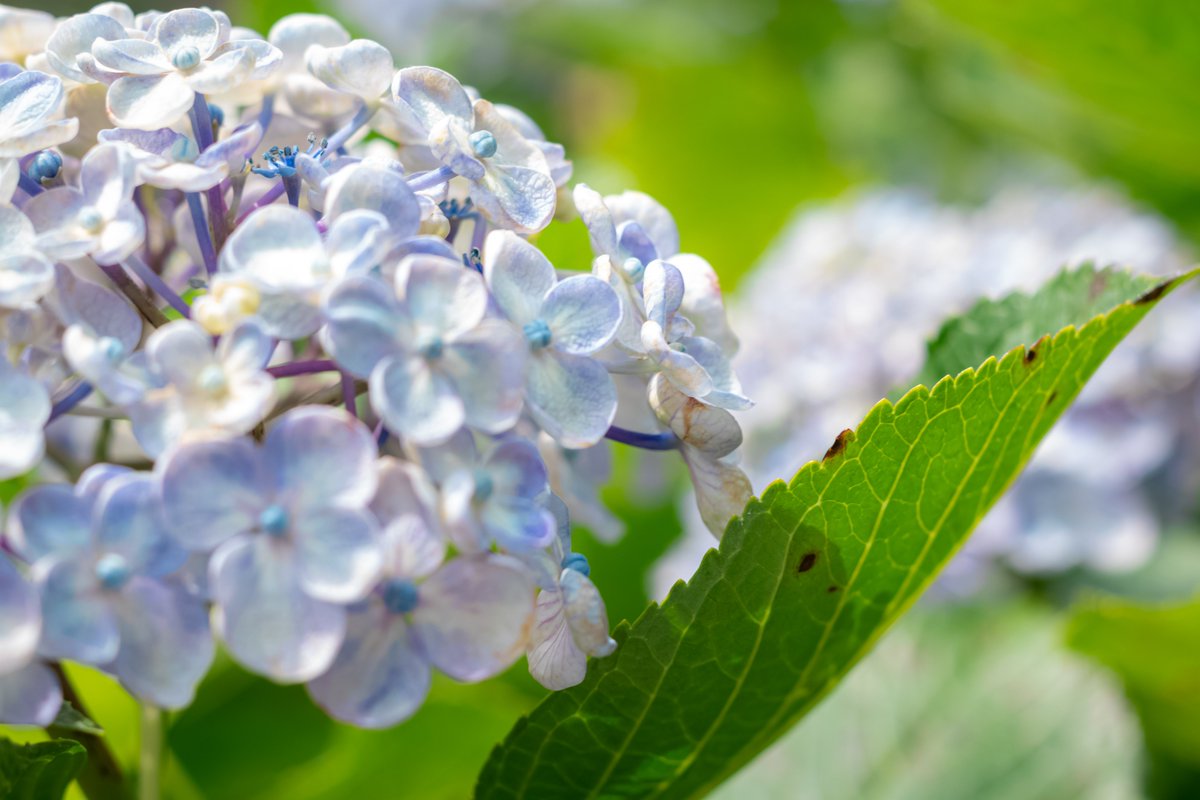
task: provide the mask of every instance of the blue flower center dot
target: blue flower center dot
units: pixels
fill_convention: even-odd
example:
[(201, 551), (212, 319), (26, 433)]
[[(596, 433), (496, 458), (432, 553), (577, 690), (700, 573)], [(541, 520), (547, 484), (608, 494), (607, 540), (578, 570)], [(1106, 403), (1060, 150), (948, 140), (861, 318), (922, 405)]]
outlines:
[(562, 567), (565, 569), (571, 569), (585, 576), (590, 575), (590, 566), (585, 556), (579, 553), (570, 553), (562, 560)]
[(634, 283), (640, 282), (644, 276), (645, 266), (642, 261), (634, 257), (629, 257), (624, 263), (623, 267), (630, 280)]
[(534, 349), (540, 349), (546, 347), (550, 344), (552, 338), (552, 334), (550, 329), (546, 322), (540, 319), (536, 319), (523, 326), (523, 332), (530, 346)]
[(388, 610), (396, 614), (412, 612), (418, 605), (419, 597), (417, 586), (411, 581), (402, 579), (391, 579), (383, 586), (383, 601)]
[(125, 347), (122, 342), (115, 338), (106, 336), (99, 339), (98, 344), (98, 348), (105, 358), (111, 363), (115, 363), (121, 360), (125, 354)]
[(178, 70), (189, 70), (195, 68), (200, 62), (200, 52), (195, 46), (184, 46), (177, 49), (172, 58), (172, 63)]
[(227, 387), (227, 380), (223, 369), (217, 364), (210, 364), (202, 369), (197, 379), (197, 385), (203, 391), (209, 394), (218, 394), (224, 391)]
[(489, 158), (495, 155), (497, 148), (497, 143), (495, 137), (490, 131), (483, 130), (473, 132), (469, 137), (470, 144), (475, 155), (479, 158)]
[(219, 127), (223, 126), (225, 118), (225, 114), (223, 110), (220, 106), (210, 103), (207, 104), (210, 118), (214, 126)]
[(476, 470), (474, 477), (474, 500), (482, 502), (490, 498), (494, 491), (494, 482), (490, 474), (484, 470)]
[(95, 567), (95, 574), (102, 587), (109, 590), (117, 590), (124, 586), (131, 576), (131, 571), (127, 560), (121, 555), (114, 553), (107, 553), (97, 560)]
[(46, 150), (37, 154), (28, 167), (28, 175), (36, 181), (49, 180), (54, 178), (58, 175), (63, 163), (61, 156), (52, 151)]
[(272, 504), (261, 512), (259, 518), (259, 525), (263, 532), (274, 537), (279, 537), (286, 533), (289, 527), (289, 515), (283, 507), (277, 504)]
[(435, 360), (441, 357), (444, 351), (444, 342), (439, 336), (433, 336), (426, 341), (420, 346), (419, 350), (422, 356), (429, 360)]
[(86, 231), (91, 234), (96, 234), (103, 228), (104, 220), (99, 210), (92, 206), (85, 206), (79, 212), (77, 218), (78, 224)]

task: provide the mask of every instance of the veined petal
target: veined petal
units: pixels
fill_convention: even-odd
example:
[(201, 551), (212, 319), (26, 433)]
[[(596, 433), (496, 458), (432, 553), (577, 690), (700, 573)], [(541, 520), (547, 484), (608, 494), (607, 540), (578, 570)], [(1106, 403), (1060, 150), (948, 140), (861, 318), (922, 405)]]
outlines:
[(696, 448), (686, 444), (680, 450), (690, 473), (698, 507), (702, 518), (709, 529), (719, 540), (731, 518), (742, 513), (754, 493), (748, 478), (740, 468), (723, 460), (714, 458)]
[(273, 478), (279, 501), (300, 516), (333, 505), (354, 509), (365, 509), (375, 492), (377, 483), (376, 470), (377, 448), (373, 437), (364, 424), (343, 410), (316, 406), (304, 406), (286, 413), (268, 433), (263, 447), (264, 465)]
[(28, 134), (43, 124), (46, 119), (57, 111), (62, 103), (64, 92), (61, 79), (35, 71), (25, 71), (5, 80), (0, 80), (0, 140), (7, 140)]
[(545, 228), (553, 218), (557, 201), (557, 189), (547, 167), (543, 170), (522, 166), (497, 164), (489, 160), (485, 162), (485, 175), (477, 182), (482, 191), (478, 198), (478, 204), (493, 220), (500, 224), (508, 223), (515, 231), (526, 233), (536, 233)]
[(657, 260), (646, 265), (643, 282), (643, 293), (647, 319), (656, 323), (662, 328), (666, 329), (682, 303), (685, 289), (683, 278), (678, 269), (668, 262)]
[(108, 113), (119, 126), (147, 130), (154, 130), (171, 126), (185, 116), (193, 104), (194, 93), (186, 81), (174, 71), (160, 76), (134, 76), (118, 78), (108, 89), (107, 98)]
[(170, 524), (171, 535), (188, 549), (203, 551), (210, 550), (231, 537), (250, 530), (256, 525), (258, 515), (269, 502), (271, 487), (268, 477), (260, 465), (259, 453), (249, 440), (239, 437), (190, 442), (167, 453), (155, 467), (160, 479), (164, 513)]
[(383, 545), (378, 527), (373, 517), (365, 511), (328, 507), (297, 514), (293, 526), (299, 582), (306, 593), (315, 598), (331, 602), (350, 603), (365, 598), (381, 575), (384, 561)]
[(369, 381), (371, 406), (382, 417), (389, 430), (409, 438), (416, 444), (422, 446), (434, 445), (446, 440), (462, 427), (465, 419), (464, 403), (450, 378), (438, 371), (431, 369), (425, 359), (418, 356), (391, 356), (379, 362), (371, 374)]
[(663, 375), (654, 375), (649, 385), (648, 398), (657, 418), (683, 441), (714, 458), (721, 458), (733, 452), (742, 442), (742, 432), (735, 418), (727, 411), (686, 395)]
[(484, 277), (495, 301), (506, 317), (517, 325), (522, 326), (543, 316), (542, 305), (547, 295), (555, 285), (556, 277), (553, 266), (540, 250), (511, 231), (501, 230), (491, 232), (486, 239), (483, 256)]
[(201, 60), (207, 59), (216, 49), (222, 40), (221, 22), (214, 13), (206, 9), (187, 8), (168, 12), (157, 18), (150, 31), (150, 35), (166, 53), (168, 58), (173, 60), (175, 55), (183, 48), (194, 47), (198, 52)]
[(131, 75), (160, 75), (174, 70), (173, 66), (157, 43), (142, 39), (123, 38), (111, 40), (99, 39), (92, 44), (91, 53), (97, 64), (109, 71)]
[(328, 179), (326, 186), (325, 212), (328, 219), (335, 220), (341, 215), (356, 210), (367, 210), (379, 212), (387, 221), (395, 236), (406, 237), (416, 233), (420, 223), (421, 209), (416, 197), (401, 173), (395, 169), (367, 162), (362, 162), (338, 171)]
[(527, 654), (527, 658), (530, 674), (544, 687), (553, 691), (565, 689), (581, 683), (586, 675), (587, 656), (575, 642), (567, 622), (562, 593), (557, 588), (541, 591), (537, 597), (535, 622), (532, 629)]
[(532, 500), (514, 496), (494, 498), (485, 504), (481, 513), (484, 528), (489, 537), (506, 550), (517, 552), (527, 552), (547, 547), (554, 539), (558, 527), (551, 513)]
[(136, 576), (122, 592), (115, 606), (120, 632), (120, 647), (112, 668), (123, 685), (140, 700), (165, 709), (179, 709), (189, 705), (194, 696), (196, 687), (212, 662), (215, 648), (209, 625), (209, 614), (202, 600), (190, 594), (179, 584), (162, 582)]
[(592, 446), (602, 439), (614, 419), (618, 399), (615, 385), (606, 368), (592, 358), (548, 349), (531, 356), (526, 395), (530, 411), (538, 425), (564, 447), (576, 449)]
[(480, 323), (486, 313), (488, 298), (487, 289), (480, 275), (472, 270), (465, 270), (461, 263), (430, 255), (413, 255), (407, 257), (397, 270), (397, 292), (404, 300), (419, 335), (434, 335), (448, 340), (465, 333)]
[(465, 408), (465, 422), (473, 428), (488, 433), (497, 434), (511, 429), (519, 417), (523, 402), (523, 390), (528, 358), (527, 346), (522, 336), (509, 323), (496, 319), (488, 319), (456, 340), (446, 351), (442, 359), (442, 370), (451, 378)]
[(560, 578), (567, 621), (576, 644), (589, 655), (600, 657), (608, 655), (616, 649), (616, 642), (610, 637), (608, 619), (604, 603), (598, 590), (588, 577), (573, 569), (564, 569)]
[(470, 124), (474, 116), (470, 99), (458, 80), (448, 73), (432, 67), (415, 66), (405, 68), (397, 72), (392, 83), (393, 96), (400, 103), (408, 107), (427, 134), (448, 116)]
[(79, 83), (91, 83), (92, 79), (77, 66), (77, 57), (83, 54), (89, 54), (94, 43), (98, 40), (118, 40), (128, 38), (128, 32), (120, 22), (108, 16), (97, 13), (84, 13), (61, 20), (46, 43), (45, 54), (51, 67), (62, 76)]
[(39, 566), (37, 580), (42, 600), (43, 627), (38, 653), (49, 659), (70, 659), (94, 665), (103, 665), (112, 661), (118, 652), (119, 634), (116, 617), (107, 598), (103, 594), (87, 560), (50, 560)]
[(621, 302), (610, 285), (592, 275), (576, 275), (559, 282), (546, 297), (541, 316), (552, 332), (551, 345), (558, 350), (575, 355), (590, 355), (610, 342), (616, 333), (622, 314)]
[(515, 562), (495, 556), (462, 556), (446, 564), (419, 586), (419, 605), (412, 615), (414, 632), (430, 661), (440, 670), (459, 681), (476, 682), (495, 675), (513, 663), (524, 651), (533, 619), (534, 603), (534, 584), (528, 573)]
[(531, 441), (514, 437), (499, 442), (487, 455), (484, 461), (484, 465), (494, 485), (495, 494), (510, 495), (532, 500), (544, 492), (547, 486), (547, 471), (536, 446)]
[(614, 260), (621, 259), (615, 225), (612, 215), (601, 195), (586, 184), (582, 183), (576, 185), (573, 191), (573, 198), (577, 209), (587, 229), (593, 250), (597, 256), (607, 256)]
[(144, 217), (134, 204), (129, 203), (117, 211), (116, 216), (106, 222), (104, 228), (96, 240), (91, 254), (94, 260), (102, 264), (114, 264), (124, 261), (140, 247), (145, 237), (145, 226)]
[(381, 602), (371, 602), (361, 609), (349, 612), (345, 639), (335, 661), (328, 671), (308, 684), (308, 691), (316, 703), (337, 719), (361, 727), (373, 729), (390, 727), (410, 717), (421, 705), (429, 691), (431, 672), (429, 665), (410, 636), (409, 630), (401, 615), (390, 613)]
[(237, 227), (222, 250), (219, 264), (221, 272), (240, 273), (267, 288), (278, 289), (317, 287), (321, 281), (317, 277), (327, 271), (327, 257), (321, 237), (311, 216), (297, 208), (285, 205), (272, 205), (256, 211)]
[(713, 381), (705, 369), (689, 354), (674, 349), (668, 344), (658, 323), (648, 319), (642, 326), (642, 344), (648, 354), (657, 362), (664, 375), (682, 391), (692, 397), (703, 398), (713, 390)]
[(189, 320), (175, 320), (154, 331), (146, 341), (145, 351), (157, 370), (172, 384), (181, 387), (190, 387), (205, 368), (217, 362), (210, 335), (197, 324)]
[(8, 513), (9, 541), (20, 556), (31, 564), (49, 556), (71, 556), (83, 552), (91, 542), (91, 509), (89, 504), (74, 494), (72, 488), (65, 484), (42, 484), (28, 489), (17, 497)]
[(234, 658), (253, 671), (284, 683), (309, 681), (326, 671), (334, 660), (344, 636), (346, 624), (345, 610), (339, 606), (313, 599), (301, 589), (297, 567), (290, 548), (265, 536), (235, 538), (220, 547), (213, 555), (210, 565), (210, 584), (216, 607), (215, 624)]
[(184, 76), (185, 81), (192, 91), (203, 94), (219, 94), (230, 91), (245, 79), (249, 78), (255, 67), (255, 55), (251, 50), (244, 48), (233, 48), (217, 53), (210, 60), (202, 61), (198, 67)]
[(636, 191), (626, 191), (620, 194), (605, 196), (603, 201), (611, 213), (614, 223), (619, 227), (622, 223), (633, 222), (648, 236), (657, 252), (657, 257), (670, 260), (679, 250), (679, 235), (677, 226), (670, 212), (655, 199), (644, 193)]
[(753, 406), (753, 402), (742, 394), (742, 388), (733, 371), (730, 361), (715, 342), (702, 337), (685, 337), (679, 341), (688, 353), (710, 376), (713, 384), (712, 390), (703, 396), (704, 401), (709, 404), (732, 410), (743, 410)]
[(339, 91), (354, 95), (367, 102), (374, 102), (387, 92), (394, 72), (394, 64), (390, 52), (377, 42), (364, 39), (356, 39), (344, 45), (333, 47), (314, 45), (308, 48), (305, 57), (308, 69), (313, 75), (327, 85)]

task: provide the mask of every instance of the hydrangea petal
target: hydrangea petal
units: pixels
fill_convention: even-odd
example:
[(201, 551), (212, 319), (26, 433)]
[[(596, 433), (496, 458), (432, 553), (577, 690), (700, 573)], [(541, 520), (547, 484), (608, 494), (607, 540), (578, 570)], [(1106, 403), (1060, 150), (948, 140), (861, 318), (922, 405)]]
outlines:
[(34, 661), (16, 671), (0, 674), (0, 723), (44, 727), (52, 723), (61, 708), (63, 699), (60, 684), (56, 676), (47, 665), (39, 661)]
[(185, 76), (185, 81), (192, 91), (201, 94), (219, 94), (233, 90), (238, 84), (249, 77), (255, 68), (255, 57), (252, 50), (244, 48), (235, 48), (220, 52), (211, 59), (201, 63), (199, 67)]
[(184, 387), (192, 385), (204, 369), (216, 362), (210, 335), (197, 324), (188, 320), (175, 320), (159, 328), (147, 339), (145, 350), (150, 360), (170, 383)]
[(44, 449), (43, 427), (48, 419), (51, 411), (50, 399), (45, 388), (40, 382), (10, 366), (6, 359), (0, 358), (0, 444), (0, 480), (15, 476), (28, 471), (41, 460)]
[(591, 275), (576, 275), (561, 281), (546, 296), (541, 316), (552, 332), (551, 344), (555, 348), (570, 354), (583, 355), (593, 353), (609, 343), (616, 333), (622, 314), (621, 304), (614, 290), (607, 283)]
[(486, 239), (483, 255), (484, 277), (496, 303), (507, 318), (521, 326), (541, 317), (543, 301), (555, 285), (556, 278), (553, 266), (540, 250), (511, 231), (501, 230), (490, 233)]
[(486, 286), (478, 273), (463, 268), (462, 264), (435, 256), (415, 255), (406, 258), (397, 271), (398, 294), (402, 296), (420, 334), (431, 334), (447, 339), (466, 333), (482, 320), (487, 309), (488, 297)]
[(289, 549), (264, 536), (235, 538), (221, 546), (214, 554), (210, 563), (210, 586), (216, 605), (215, 624), (234, 658), (250, 669), (280, 682), (293, 683), (311, 680), (324, 672), (333, 661), (344, 637), (346, 623), (345, 610), (339, 606), (310, 598), (300, 587), (297, 569)]
[(368, 512), (331, 507), (312, 510), (296, 516), (293, 527), (299, 581), (307, 595), (330, 602), (348, 603), (364, 599), (381, 574), (384, 558), (381, 538), (374, 519)]
[(111, 40), (100, 39), (92, 44), (91, 53), (97, 64), (108, 70), (129, 75), (161, 75), (174, 69), (163, 50), (156, 43), (142, 39), (123, 38)]
[(394, 98), (409, 108), (427, 133), (448, 116), (468, 122), (473, 119), (472, 103), (459, 81), (448, 73), (436, 68), (424, 66), (405, 67), (395, 74), (392, 86)]
[(119, 645), (119, 631), (116, 616), (100, 589), (96, 578), (86, 560), (51, 560), (41, 563), (36, 571), (42, 600), (43, 629), (38, 652), (48, 659), (70, 659), (94, 665), (105, 665), (115, 658)]
[(400, 615), (391, 614), (380, 602), (374, 602), (348, 615), (346, 637), (335, 661), (328, 671), (308, 684), (308, 691), (316, 703), (337, 719), (361, 727), (374, 729), (390, 727), (410, 717), (421, 705), (428, 693), (431, 680), (431, 669), (410, 637), (408, 627)]
[(235, 535), (252, 529), (257, 522), (258, 515), (267, 503), (271, 487), (262, 467), (258, 452), (249, 440), (242, 438), (222, 438), (187, 443), (167, 453), (155, 467), (160, 480), (164, 513), (170, 521), (170, 534), (188, 549), (201, 551), (210, 550)]
[(9, 511), (9, 540), (19, 555), (31, 563), (52, 555), (69, 555), (81, 552), (89, 545), (91, 538), (91, 506), (74, 494), (71, 486), (63, 484), (43, 484), (29, 488), (19, 496)]
[(194, 47), (198, 52), (201, 60), (207, 59), (217, 48), (221, 41), (221, 23), (213, 12), (204, 9), (186, 8), (168, 12), (157, 18), (151, 30), (151, 35), (171, 59), (181, 48)]
[(657, 259), (646, 265), (643, 282), (643, 294), (647, 319), (656, 323), (662, 328), (666, 329), (682, 303), (685, 287), (682, 275), (672, 264)]
[(544, 687), (553, 691), (558, 691), (581, 683), (586, 675), (587, 655), (576, 645), (567, 622), (562, 593), (555, 589), (541, 591), (537, 598), (535, 623), (532, 629), (527, 657), (530, 674)]
[(553, 541), (557, 527), (551, 513), (533, 501), (517, 497), (494, 498), (485, 504), (481, 514), (484, 528), (489, 537), (506, 550), (517, 552), (526, 552), (546, 547)]
[(655, 199), (644, 193), (636, 191), (626, 191), (622, 193), (604, 197), (605, 206), (610, 210), (614, 223), (619, 227), (624, 223), (634, 222), (649, 238), (659, 258), (670, 259), (679, 252), (679, 232), (671, 213)]
[(170, 126), (185, 116), (193, 104), (194, 93), (186, 81), (175, 72), (159, 76), (134, 76), (118, 78), (107, 90), (107, 112), (120, 127), (154, 130)]
[(274, 478), (278, 500), (297, 513), (317, 511), (333, 504), (348, 508), (366, 508), (375, 492), (377, 481), (375, 469), (377, 450), (374, 438), (364, 424), (343, 410), (313, 406), (307, 406), (293, 410), (280, 419), (268, 433), (263, 448), (264, 463), (267, 471)]
[(595, 445), (604, 435), (614, 420), (618, 400), (615, 384), (605, 367), (591, 358), (548, 349), (536, 354), (530, 359), (526, 395), (530, 412), (541, 428), (564, 447), (576, 449)]
[(105, 482), (97, 497), (96, 506), (95, 543), (101, 551), (122, 556), (134, 572), (154, 576), (164, 576), (178, 569), (186, 559), (186, 552), (167, 536), (167, 522), (162, 512), (158, 483), (149, 473), (129, 473), (114, 476)]
[(378, 281), (363, 277), (349, 277), (336, 285), (324, 301), (324, 312), (327, 322), (323, 335), (328, 348), (340, 365), (358, 377), (366, 378), (379, 362), (398, 351), (400, 346), (399, 340), (405, 333), (406, 323), (390, 290)]
[(89, 83), (92, 79), (79, 68), (76, 58), (82, 54), (89, 54), (94, 43), (98, 40), (116, 40), (128, 38), (128, 33), (123, 25), (111, 17), (97, 13), (84, 13), (62, 20), (47, 41), (45, 51), (48, 62), (53, 69), (64, 77), (79, 83)]
[(522, 336), (509, 324), (500, 320), (488, 319), (466, 334), (458, 338), (443, 356), (443, 368), (451, 377), (465, 407), (465, 418), (468, 425), (484, 432), (496, 434), (509, 430), (517, 422), (523, 403), (523, 385), (528, 362), (527, 348)]
[(124, 686), (134, 695), (143, 701), (165, 709), (179, 709), (191, 704), (196, 687), (213, 660), (215, 648), (209, 625), (209, 614), (203, 602), (176, 584), (135, 577), (122, 592), (116, 608), (120, 632), (120, 648), (112, 668)]
[(440, 670), (458, 681), (476, 682), (497, 674), (514, 662), (524, 651), (533, 619), (534, 603), (534, 584), (529, 575), (516, 562), (496, 556), (482, 555), (461, 557), (447, 563), (419, 587), (419, 605), (412, 615), (414, 631), (430, 661)]
[(41, 627), (39, 599), (37, 593), (5, 555), (0, 555), (0, 676), (17, 670), (32, 658), (36, 650)]
[(742, 513), (753, 494), (749, 479), (739, 467), (721, 459), (714, 458), (696, 448), (685, 444), (680, 451), (688, 468), (702, 520), (715, 537), (721, 538), (729, 520)]
[(327, 260), (324, 246), (312, 218), (305, 212), (293, 207), (273, 205), (257, 210), (238, 226), (221, 251), (219, 266), (222, 272), (241, 273), (269, 288), (308, 288), (315, 285), (314, 274), (322, 271)]
[(355, 39), (344, 45), (333, 47), (313, 46), (308, 49), (305, 57), (309, 71), (325, 84), (339, 91), (354, 95), (368, 102), (376, 101), (389, 90), (394, 71), (394, 63), (390, 52), (377, 42), (365, 39)]
[(487, 192), (479, 196), (477, 203), (496, 222), (524, 233), (536, 233), (545, 228), (553, 218), (557, 201), (557, 188), (547, 170), (511, 165), (488, 164), (485, 174), (478, 182)]
[(388, 429), (412, 439), (414, 443), (423, 446), (437, 444), (446, 440), (462, 426), (466, 418), (464, 403), (451, 380), (440, 372), (431, 369), (422, 357), (385, 357), (372, 372), (369, 380), (371, 407), (382, 417)]
[(610, 637), (608, 620), (605, 606), (598, 590), (590, 578), (573, 569), (564, 569), (560, 578), (565, 609), (568, 623), (575, 642), (587, 654), (598, 657), (606, 656), (615, 650), (616, 642)]

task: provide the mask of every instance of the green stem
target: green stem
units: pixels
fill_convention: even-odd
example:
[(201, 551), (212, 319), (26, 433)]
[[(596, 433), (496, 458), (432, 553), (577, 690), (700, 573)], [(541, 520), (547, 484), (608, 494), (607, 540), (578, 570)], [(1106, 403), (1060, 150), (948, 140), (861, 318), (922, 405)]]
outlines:
[[(80, 743), (87, 751), (87, 762), (76, 779), (88, 800), (122, 800), (126, 797), (121, 767), (103, 737), (74, 730), (56, 728), (52, 726), (46, 732), (54, 738), (71, 739)], [(91, 719), (91, 716), (60, 665), (50, 664), (61, 684), (64, 700), (68, 701), (81, 713)]]
[(138, 800), (158, 800), (160, 796), (160, 774), (162, 759), (163, 731), (163, 718), (161, 710), (148, 704), (142, 705), (139, 763)]

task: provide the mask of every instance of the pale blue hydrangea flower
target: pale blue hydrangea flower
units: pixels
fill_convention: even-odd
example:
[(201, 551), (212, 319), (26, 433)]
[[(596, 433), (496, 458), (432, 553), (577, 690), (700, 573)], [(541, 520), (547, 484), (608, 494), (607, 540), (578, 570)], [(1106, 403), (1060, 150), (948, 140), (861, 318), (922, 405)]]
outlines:
[[(398, 162), (367, 157), (361, 162), (341, 167), (322, 182), (324, 218), (331, 224), (330, 235), (335, 235), (338, 220), (351, 215), (360, 215), (364, 212), (374, 212), (382, 216), (387, 222), (386, 236), (382, 236), (375, 251), (376, 264), (363, 265), (371, 268), (382, 262), (392, 261), (395, 251), (404, 242), (417, 234), (421, 223), (422, 209), (419, 200), (406, 181)], [(356, 240), (361, 240), (362, 233), (352, 234)]]
[(62, 703), (62, 691), (56, 676), (36, 655), (42, 625), (38, 592), (16, 568), (6, 555), (0, 553), (0, 723), (45, 726), (54, 720)]
[(321, 291), (335, 278), (367, 271), (376, 264), (389, 245), (387, 219), (377, 212), (366, 210), (348, 212), (340, 216), (324, 239), (310, 215), (292, 206), (268, 206), (257, 211), (240, 224), (221, 251), (216, 283), (232, 280), (254, 293), (246, 304), (266, 333), (281, 339), (294, 339), (314, 333), (321, 325), (320, 304)]
[(131, 129), (111, 129), (100, 131), (99, 142), (121, 142), (129, 146), (131, 155), (136, 161), (140, 182), (162, 189), (174, 189), (186, 192), (196, 192), (213, 187), (232, 174), (240, 172), (247, 158), (262, 139), (262, 129), (255, 121), (235, 130), (228, 136), (199, 153), (193, 140), (169, 128), (150, 131)]
[(748, 409), (753, 404), (744, 395), (728, 359), (717, 344), (711, 340), (695, 335), (692, 323), (678, 312), (684, 295), (683, 275), (672, 264), (656, 259), (646, 266), (643, 281), (643, 295), (646, 318), (641, 330), (641, 341), (646, 353), (657, 365), (663, 375), (683, 393), (719, 407), (736, 410)]
[(95, 146), (83, 160), (79, 176), (80, 188), (63, 186), (50, 189), (34, 196), (22, 208), (37, 230), (37, 247), (48, 256), (57, 260), (78, 258), (89, 255), (101, 264), (116, 264), (133, 254), (145, 238), (145, 220), (132, 200), (134, 189), (138, 186), (137, 163), (125, 145), (113, 143)]
[(247, 321), (221, 338), (216, 346), (207, 332), (197, 324), (188, 320), (176, 320), (154, 331), (145, 343), (146, 367), (156, 381), (128, 409), (135, 437), (148, 454), (157, 457), (190, 432), (213, 431), (237, 434), (248, 432), (265, 417), (274, 404), (274, 378), (264, 371), (275, 343), (259, 326)]
[(753, 494), (749, 479), (735, 461), (735, 452), (742, 442), (742, 431), (730, 412), (686, 395), (662, 372), (651, 378), (649, 389), (650, 404), (659, 420), (680, 440), (680, 453), (689, 471), (700, 515), (709, 531), (719, 539), (730, 519), (742, 513)]
[(592, 447), (581, 449), (567, 449), (560, 446), (546, 434), (542, 433), (537, 436), (538, 449), (546, 466), (551, 490), (565, 503), (573, 518), (603, 542), (612, 543), (620, 539), (625, 529), (624, 522), (606, 507), (599, 494), (601, 487), (607, 483), (612, 473), (612, 461), (611, 442), (603, 441)]
[(0, 355), (0, 480), (10, 478), (28, 471), (41, 461), (44, 451), (43, 428), (50, 416), (51, 405), (49, 396), (43, 384), (9, 363), (6, 358)]
[(535, 562), (534, 571), (539, 577), (540, 591), (537, 598), (535, 622), (527, 646), (527, 656), (530, 673), (540, 683), (550, 690), (560, 690), (579, 684), (585, 678), (587, 657), (605, 657), (615, 650), (617, 643), (610, 637), (606, 608), (598, 590), (590, 579), (590, 568), (585, 556), (571, 551), (570, 520), (565, 505), (557, 498), (550, 496), (547, 503), (556, 520), (558, 530), (550, 552), (540, 551), (527, 556), (526, 560)]
[(99, 40), (110, 41), (130, 38), (132, 31), (127, 29), (131, 19), (118, 20), (110, 14), (102, 13), (99, 7), (89, 12), (75, 15), (60, 21), (47, 41), (44, 56), (49, 68), (73, 84), (93, 84), (98, 82), (97, 71), (94, 67), (91, 54), (92, 44)]
[(345, 640), (331, 668), (307, 687), (314, 700), (336, 718), (367, 728), (389, 727), (413, 715), (427, 694), (433, 667), (459, 681), (476, 682), (498, 674), (514, 662), (523, 650), (533, 612), (534, 583), (528, 572), (515, 560), (490, 553), (461, 556), (445, 562), (447, 543), (431, 522), (436, 518), (432, 494), (419, 467), (387, 458), (380, 465), (380, 484), (373, 508), (384, 527), (386, 560), (383, 578), (367, 600), (350, 608)]
[(115, 78), (109, 86), (107, 100), (108, 113), (120, 127), (154, 130), (168, 127), (182, 119), (192, 107), (195, 94), (226, 93), (243, 80), (264, 78), (279, 64), (282, 54), (266, 41), (259, 39), (231, 39), (228, 21), (224, 16), (205, 9), (190, 8), (168, 12), (155, 19), (145, 38), (101, 39), (92, 44), (91, 55), (100, 70)]
[(495, 231), (488, 235), (484, 251), (484, 276), (493, 299), (503, 314), (523, 331), (530, 353), (526, 390), (527, 407), (537, 424), (566, 448), (590, 447), (600, 440), (611, 425), (617, 406), (616, 388), (606, 368), (591, 356), (613, 339), (623, 310), (611, 286), (591, 275), (577, 275), (558, 281), (554, 268), (542, 252), (510, 231)]
[(421, 451), (421, 461), (442, 491), (442, 514), (447, 533), (462, 552), (476, 552), (486, 549), (495, 543), (505, 550), (517, 553), (528, 553), (550, 545), (556, 530), (555, 519), (539, 500), (548, 489), (547, 471), (535, 445), (526, 439), (510, 436), (491, 443), (483, 453), (479, 452), (473, 436), (463, 431), (442, 446)]
[(19, 495), (10, 512), (9, 541), (17, 553), (31, 564), (41, 598), (43, 625), (38, 652), (48, 659), (73, 659), (109, 670), (137, 697), (164, 708), (181, 708), (190, 702), (196, 685), (212, 660), (214, 650), (204, 603), (168, 577), (181, 567), (187, 554), (167, 537), (156, 480), (151, 475), (103, 464), (87, 469), (75, 487), (59, 484), (38, 485)]
[(338, 410), (308, 406), (288, 412), (271, 427), (261, 448), (246, 438), (216, 438), (185, 443), (158, 461), (164, 506), (175, 538), (191, 551), (212, 551), (208, 583), (216, 610), (216, 626), (234, 657), (248, 668), (282, 682), (305, 682), (326, 671), (337, 653), (346, 629), (346, 604), (365, 598), (383, 569), (384, 554), (377, 522), (367, 509), (377, 486), (375, 440), (361, 422)]
[(501, 433), (515, 425), (521, 410), (528, 348), (521, 334), (507, 322), (485, 318), (489, 296), (481, 276), (457, 262), (437, 256), (413, 255), (402, 260), (395, 275), (395, 290), (372, 278), (350, 278), (333, 287), (325, 303), (327, 349), (343, 368), (358, 377), (369, 378), (371, 404), (390, 430), (421, 446), (444, 442), (465, 424), (487, 433)]
[(54, 285), (54, 271), (52, 262), (43, 255), (36, 245), (36, 234), (33, 225), (21, 211), (12, 206), (0, 204), (0, 308), (18, 308), (42, 298)]
[(390, 86), (395, 70), (393, 59), (388, 49), (373, 40), (356, 39), (343, 44), (332, 46), (313, 45), (306, 50), (305, 59), (308, 70), (315, 78), (333, 90), (358, 99), (363, 106), (372, 111), (379, 108)]
[(335, 47), (347, 44), (351, 37), (337, 21), (325, 15), (298, 13), (284, 16), (275, 23), (268, 32), (267, 40), (282, 53), (279, 69), (269, 77), (270, 84), (264, 88), (266, 92), (276, 90), (288, 109), (295, 115), (317, 121), (348, 116), (354, 111), (354, 98), (328, 87), (307, 70), (305, 55), (310, 47)]
[(472, 201), (496, 226), (524, 233), (536, 232), (547, 226), (553, 217), (556, 206), (557, 190), (543, 151), (527, 139), (488, 101), (478, 99), (473, 103), (465, 90), (452, 75), (431, 67), (407, 67), (396, 73), (392, 88), (396, 105), (424, 136), (433, 153), (450, 172), (467, 180)]
[(61, 119), (64, 96), (63, 84), (59, 78), (35, 71), (22, 71), (0, 81), (0, 161), (13, 159), (70, 141), (78, 132), (79, 124), (76, 118)]

